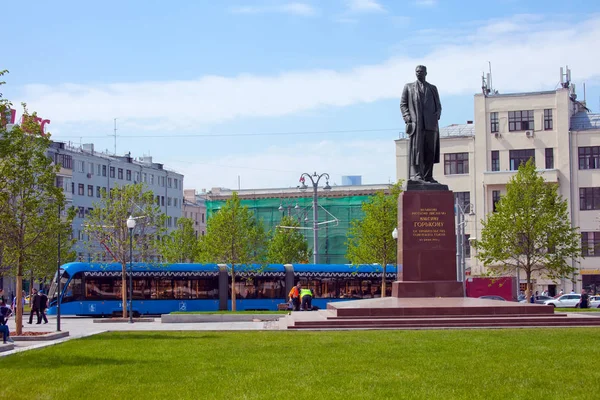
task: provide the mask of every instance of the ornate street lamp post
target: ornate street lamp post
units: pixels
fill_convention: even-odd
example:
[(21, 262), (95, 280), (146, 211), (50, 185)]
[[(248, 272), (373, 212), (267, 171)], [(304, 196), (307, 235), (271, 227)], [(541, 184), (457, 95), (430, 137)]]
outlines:
[(132, 256), (133, 252), (133, 231), (136, 225), (135, 219), (130, 215), (126, 223), (129, 230), (130, 242), (130, 260), (129, 267), (130, 265), (129, 272), (129, 323), (133, 323), (133, 312), (132, 305), (133, 287), (132, 282), (133, 268), (132, 266), (133, 260)]
[(330, 177), (328, 173), (323, 173), (319, 175), (315, 172), (311, 175), (307, 173), (303, 173), (300, 178), (301, 185), (299, 190), (305, 190), (309, 187), (305, 183), (305, 177), (309, 178), (312, 184), (313, 190), (313, 263), (316, 264), (318, 263), (318, 230), (319, 226), (318, 221), (318, 195), (317, 191), (319, 182), (321, 178), (325, 177), (326, 183), (323, 189), (326, 190), (331, 190), (328, 181)]

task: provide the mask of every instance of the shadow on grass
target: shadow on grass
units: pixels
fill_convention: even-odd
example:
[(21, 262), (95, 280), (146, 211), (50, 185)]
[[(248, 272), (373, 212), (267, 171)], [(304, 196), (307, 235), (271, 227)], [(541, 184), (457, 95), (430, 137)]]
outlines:
[[(86, 356), (61, 354), (59, 357), (54, 354), (48, 356), (44, 353), (38, 353), (35, 358), (35, 364), (41, 368), (58, 364), (62, 367), (78, 367), (101, 366), (113, 366), (149, 364), (150, 361), (133, 360), (104, 357), (90, 357)], [(16, 363), (9, 368), (14, 369), (31, 369), (32, 367), (31, 363)]]
[(123, 340), (194, 340), (217, 339), (222, 338), (216, 334), (204, 334), (200, 335), (188, 334), (178, 334), (178, 332), (170, 332), (134, 333), (120, 332), (118, 333), (113, 332), (109, 333), (106, 333), (85, 338), (84, 340), (91, 341)]

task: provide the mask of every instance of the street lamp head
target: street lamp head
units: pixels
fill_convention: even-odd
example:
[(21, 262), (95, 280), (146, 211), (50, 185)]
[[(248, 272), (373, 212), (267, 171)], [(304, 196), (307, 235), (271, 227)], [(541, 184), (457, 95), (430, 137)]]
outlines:
[(136, 224), (136, 221), (131, 214), (127, 220), (126, 225), (127, 223), (127, 228), (131, 230), (135, 228)]
[(296, 203), (294, 208), (296, 209), (299, 209), (299, 206), (297, 202)]
[(397, 240), (398, 238), (398, 229), (396, 228), (395, 227), (392, 233), (392, 236), (394, 240)]
[(300, 190), (305, 190), (309, 187), (303, 182), (302, 183), (299, 187)]
[(283, 207), (281, 203), (280, 202), (280, 206), (278, 208), (279, 211), (282, 211), (283, 209)]
[(323, 189), (326, 190), (331, 190), (331, 186), (329, 184), (327, 180), (326, 183), (326, 184)]

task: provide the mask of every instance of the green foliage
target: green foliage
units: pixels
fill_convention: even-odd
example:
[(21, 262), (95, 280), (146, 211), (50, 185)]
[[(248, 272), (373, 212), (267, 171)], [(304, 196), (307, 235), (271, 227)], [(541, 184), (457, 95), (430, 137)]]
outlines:
[[(64, 208), (65, 198), (61, 188), (56, 187), (56, 174), (60, 168), (45, 155), (50, 143), (49, 138), (39, 135), (40, 127), (36, 120), (36, 113), (31, 114), (24, 108), (23, 124), (14, 126), (10, 131), (0, 124), (0, 236), (2, 240), (0, 244), (0, 268), (17, 277), (17, 301), (20, 302), (22, 278), (26, 272), (29, 277), (48, 277), (56, 267), (58, 235), (59, 230), (65, 238), (69, 238), (71, 218), (60, 219), (58, 210)], [(21, 331), (22, 314), (20, 310), (17, 315), (17, 332)], [(69, 251), (69, 240), (64, 240), (63, 244), (66, 256)], [(4, 107), (9, 103), (3, 101)]]
[(488, 215), (487, 221), (482, 221), (483, 227), (481, 238), (475, 244), (478, 251), (478, 257), (489, 270), (491, 274), (497, 275), (512, 274), (519, 268), (525, 271), (527, 278), (528, 291), (531, 291), (531, 276), (535, 274), (555, 280), (572, 275), (576, 271), (571, 264), (571, 259), (577, 260), (581, 257), (580, 236), (577, 228), (571, 227), (566, 202), (559, 194), (557, 184), (547, 184), (535, 169), (535, 165), (530, 161), (520, 166), (516, 175), (512, 177), (507, 186), (507, 192), (496, 206), (496, 212)]
[(267, 254), (267, 262), (280, 264), (293, 263), (308, 263), (310, 252), (305, 237), (299, 230), (300, 224), (296, 219), (290, 216), (284, 216), (281, 220), (280, 224), (275, 229), (269, 242)]
[(113, 259), (122, 265), (122, 289), (123, 317), (126, 317), (127, 286), (126, 281), (126, 267), (130, 259), (130, 233), (127, 227), (127, 219), (131, 216), (135, 219), (136, 223), (133, 233), (132, 245), (133, 249), (133, 258), (145, 262), (152, 262), (157, 255), (157, 238), (161, 236), (165, 230), (165, 217), (154, 201), (154, 197), (152, 191), (146, 191), (143, 183), (134, 184), (121, 186), (117, 185), (108, 192), (102, 191), (100, 203), (94, 203), (94, 207), (84, 221), (84, 231), (88, 236), (87, 245), (97, 251), (90, 251), (90, 253), (98, 255), (105, 251), (109, 260)]
[[(258, 263), (263, 263), (265, 259), (265, 239), (264, 227), (261, 221), (257, 221), (247, 206), (242, 206), (236, 191), (219, 211), (212, 215), (207, 224), (207, 234), (200, 239), (200, 261), (205, 262), (222, 263), (227, 264), (231, 275), (232, 282), (235, 282), (236, 265)], [(232, 311), (235, 311), (236, 292), (232, 289)]]
[(385, 296), (385, 275), (387, 264), (396, 262), (397, 254), (397, 242), (392, 236), (393, 229), (397, 227), (397, 218), (398, 197), (401, 192), (401, 181), (390, 187), (389, 194), (379, 190), (369, 201), (363, 203), (362, 209), (365, 214), (363, 220), (352, 220), (347, 242), (348, 248), (347, 258), (354, 264), (368, 264), (379, 263), (382, 267), (382, 296)]
[(177, 229), (173, 231), (168, 235), (163, 237), (157, 244), (159, 253), (167, 263), (185, 262), (190, 263), (197, 260), (199, 253), (199, 248), (198, 241), (194, 227), (194, 221), (188, 218), (179, 218), (177, 222)]

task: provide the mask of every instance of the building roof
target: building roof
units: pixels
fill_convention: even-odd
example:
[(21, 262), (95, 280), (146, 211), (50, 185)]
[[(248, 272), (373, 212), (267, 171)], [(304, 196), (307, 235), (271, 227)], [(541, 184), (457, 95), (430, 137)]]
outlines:
[(600, 114), (596, 113), (578, 112), (571, 117), (571, 130), (577, 131), (590, 130), (600, 130)]
[(467, 124), (454, 124), (444, 127), (440, 128), (440, 137), (454, 137), (471, 136), (475, 136), (475, 128), (474, 124), (471, 123)]
[[(298, 198), (312, 195), (313, 190), (312, 186), (303, 191), (297, 187), (281, 188), (247, 189), (235, 190), (223, 188), (214, 188), (208, 193), (203, 193), (207, 200), (225, 200), (231, 197), (233, 192), (237, 192), (240, 199), (256, 199), (279, 198)], [(328, 190), (322, 190), (322, 184), (319, 188), (319, 197), (335, 197), (358, 196), (372, 195), (381, 190), (386, 191), (390, 189), (391, 184), (374, 184), (352, 185), (334, 185)]]

